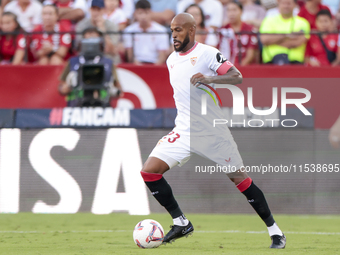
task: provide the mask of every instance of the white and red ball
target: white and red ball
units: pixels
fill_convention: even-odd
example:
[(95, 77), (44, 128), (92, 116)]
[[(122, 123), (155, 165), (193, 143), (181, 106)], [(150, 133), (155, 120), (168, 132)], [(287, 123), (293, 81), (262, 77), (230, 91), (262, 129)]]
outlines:
[(163, 228), (160, 223), (154, 220), (150, 219), (146, 219), (144, 220), (139, 222), (135, 227), (133, 233), (133, 238), (135, 243), (141, 248), (156, 248), (161, 245), (164, 237), (164, 232)]

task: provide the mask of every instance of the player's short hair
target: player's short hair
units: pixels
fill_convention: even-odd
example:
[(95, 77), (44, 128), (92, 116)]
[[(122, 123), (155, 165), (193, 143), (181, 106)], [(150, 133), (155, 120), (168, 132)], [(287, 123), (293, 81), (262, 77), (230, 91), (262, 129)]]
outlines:
[(142, 9), (147, 10), (151, 9), (151, 5), (149, 1), (145, 0), (141, 0), (137, 2), (135, 6), (136, 11), (138, 9)]
[(331, 19), (332, 19), (332, 15), (329, 10), (325, 9), (320, 10), (316, 15), (316, 19), (317, 18), (320, 16), (327, 16)]
[(196, 24), (200, 27), (203, 28), (205, 28), (205, 17), (204, 13), (202, 9), (199, 5), (195, 4), (192, 4), (190, 5), (186, 8), (184, 12), (186, 12), (187, 13), (189, 8), (193, 7), (197, 7), (200, 11), (201, 19), (202, 20), (200, 24)]
[(228, 4), (234, 4), (238, 6), (241, 11), (243, 11), (243, 5), (239, 2), (235, 0), (233, 0)]

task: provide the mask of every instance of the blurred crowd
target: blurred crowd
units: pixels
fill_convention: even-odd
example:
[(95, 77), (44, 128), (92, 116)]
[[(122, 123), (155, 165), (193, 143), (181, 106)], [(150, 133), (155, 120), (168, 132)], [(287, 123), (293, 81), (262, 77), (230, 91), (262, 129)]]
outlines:
[(22, 0), (0, 0), (0, 64), (14, 64), (32, 63), (44, 65), (61, 65), (79, 51), (79, 45), (83, 31), (89, 28), (95, 28), (103, 34), (105, 55), (113, 59), (115, 64), (122, 63), (149, 64), (164, 64), (167, 57), (173, 50), (169, 26), (173, 17), (178, 13), (185, 12), (192, 14), (196, 21), (197, 31), (196, 40), (219, 49), (225, 57), (239, 65), (262, 64), (302, 64), (312, 66), (340, 65), (340, 42), (339, 38), (340, 18), (340, 0), (147, 0)]

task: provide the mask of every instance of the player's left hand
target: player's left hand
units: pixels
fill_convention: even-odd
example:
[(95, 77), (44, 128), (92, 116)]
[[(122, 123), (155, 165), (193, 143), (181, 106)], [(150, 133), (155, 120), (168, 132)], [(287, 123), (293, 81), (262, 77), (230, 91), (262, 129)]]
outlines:
[(192, 85), (196, 86), (200, 84), (196, 84), (199, 82), (204, 83), (211, 83), (210, 81), (210, 77), (202, 74), (203, 73), (198, 73), (194, 75), (193, 75), (190, 80), (191, 84), (194, 84)]

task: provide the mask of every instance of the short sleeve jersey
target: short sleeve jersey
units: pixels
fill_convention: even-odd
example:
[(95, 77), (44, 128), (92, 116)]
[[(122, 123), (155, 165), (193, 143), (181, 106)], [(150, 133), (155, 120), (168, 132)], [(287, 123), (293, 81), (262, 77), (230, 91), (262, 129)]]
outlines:
[(24, 12), (19, 5), (17, 0), (13, 0), (15, 1), (10, 1), (4, 8), (4, 12), (10, 12), (14, 13), (17, 17), (20, 25), (26, 32), (31, 32), (33, 29), (35, 25), (41, 24), (42, 20), (41, 21), (42, 5), (39, 1), (35, 0), (31, 0), (29, 5), (28, 6)]
[[(123, 37), (124, 43), (125, 48), (134, 48), (134, 53), (135, 59), (142, 62), (156, 63), (159, 55), (158, 51), (165, 51), (169, 49), (169, 36), (167, 32), (166, 28), (155, 22), (152, 22), (150, 27), (145, 31), (142, 30), (138, 22), (136, 22), (128, 26), (124, 31), (126, 32)], [(143, 32), (149, 32), (151, 34), (143, 33)], [(138, 32), (136, 34), (130, 34)]]
[[(198, 88), (190, 84), (190, 80), (192, 76), (198, 73), (208, 76), (217, 76), (219, 68), (222, 66), (226, 67), (225, 72), (234, 65), (226, 60), (220, 52), (216, 48), (206, 45), (197, 42), (191, 49), (185, 53), (173, 52), (168, 58), (166, 63), (169, 71), (170, 81), (175, 95), (173, 95), (178, 114), (175, 121), (175, 131), (181, 134), (200, 135), (214, 134), (217, 130), (212, 130), (212, 119), (220, 119), (224, 117), (221, 110), (215, 103), (216, 99), (212, 99), (209, 95), (214, 93), (207, 87), (203, 86), (204, 90)], [(201, 100), (202, 94), (208, 94), (207, 103), (208, 119), (201, 115)]]
[[(232, 59), (235, 59), (237, 62), (234, 63), (239, 63), (240, 61), (246, 57), (246, 53), (248, 49), (257, 49), (258, 47), (258, 42), (256, 34), (245, 33), (240, 35), (236, 35), (237, 41), (237, 47), (233, 47), (234, 43), (232, 40), (224, 40), (224, 42), (229, 42), (230, 46)], [(241, 30), (239, 31), (244, 32), (255, 32), (254, 28), (250, 25), (244, 22), (242, 22)], [(232, 27), (228, 23), (224, 28), (228, 29)], [(222, 41), (223, 37), (220, 37), (220, 45)]]
[[(269, 34), (273, 33), (282, 34), (289, 34), (293, 32), (303, 32), (308, 40), (310, 36), (310, 26), (307, 20), (298, 16), (287, 19), (284, 19), (281, 14), (274, 16), (266, 17), (263, 21), (260, 28), (260, 33)], [(304, 44), (298, 47), (290, 49), (280, 46), (281, 45), (271, 44), (273, 45), (264, 46), (262, 52), (262, 57), (264, 64), (272, 61), (273, 57), (278, 54), (287, 54), (290, 61), (304, 62), (304, 58), (305, 54), (306, 44)]]
[(118, 8), (116, 10), (109, 15), (105, 14), (103, 15), (104, 19), (107, 19), (114, 23), (118, 25), (119, 24), (126, 23), (127, 21), (126, 15), (125, 14), (122, 9)]
[(13, 57), (15, 54), (16, 50), (20, 49), (24, 50), (26, 45), (26, 41), (23, 35), (18, 35), (15, 40), (15, 42), (13, 36), (11, 39), (7, 40), (5, 35), (4, 35), (0, 37), (0, 56), (1, 60), (11, 61)]
[[(306, 52), (306, 56), (316, 58), (322, 66), (329, 66), (330, 64), (328, 60), (326, 51), (324, 48), (320, 39), (317, 35), (311, 35), (310, 39), (307, 43)], [(336, 53), (337, 51), (338, 45), (337, 47), (338, 41), (338, 35), (336, 34), (330, 34), (323, 38), (325, 45), (329, 51)]]
[[(36, 34), (32, 35), (32, 44), (31, 46), (33, 51), (37, 51), (41, 48), (44, 43), (44, 42), (48, 42), (52, 44), (54, 49), (52, 50), (57, 51), (60, 46), (64, 46), (68, 48), (71, 48), (72, 39), (70, 34), (69, 33), (59, 34), (52, 34), (45, 33), (41, 34)], [(56, 23), (54, 31), (57, 32), (67, 32), (71, 30), (71, 28), (66, 26), (66, 22), (65, 24)], [(40, 32), (44, 31), (44, 29), (42, 25), (38, 25), (34, 30), (34, 32)]]

